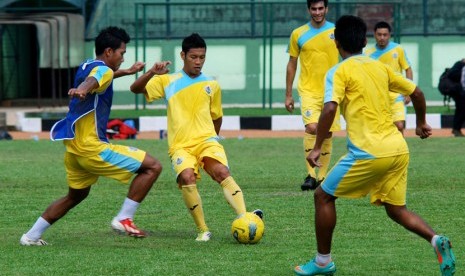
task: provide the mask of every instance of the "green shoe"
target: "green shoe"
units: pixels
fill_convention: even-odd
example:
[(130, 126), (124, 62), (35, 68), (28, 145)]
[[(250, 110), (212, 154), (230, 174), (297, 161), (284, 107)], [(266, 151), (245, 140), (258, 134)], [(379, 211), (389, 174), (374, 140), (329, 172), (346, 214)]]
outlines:
[(439, 236), (439, 237), (436, 241), (435, 250), (439, 263), (442, 276), (451, 276), (455, 274), (455, 256), (452, 250), (452, 246), (450, 241), (447, 237), (443, 236)]
[(302, 265), (296, 266), (294, 270), (295, 274), (298, 275), (310, 276), (313, 275), (333, 275), (336, 271), (336, 267), (334, 263), (332, 261), (325, 266), (323, 267), (319, 266), (316, 262), (315, 258), (314, 258), (307, 263)]

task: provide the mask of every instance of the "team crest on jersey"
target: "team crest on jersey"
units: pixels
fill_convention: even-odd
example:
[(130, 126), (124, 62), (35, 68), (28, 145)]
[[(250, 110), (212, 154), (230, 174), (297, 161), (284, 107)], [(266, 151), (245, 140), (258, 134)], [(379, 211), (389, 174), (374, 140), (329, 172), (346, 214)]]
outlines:
[(209, 95), (211, 94), (211, 88), (208, 84), (205, 88), (206, 93)]
[(334, 33), (331, 33), (329, 37), (331, 40), (334, 40), (335, 36), (334, 37)]
[(308, 117), (310, 117), (312, 113), (311, 110), (306, 110), (305, 112), (305, 116)]
[(393, 58), (398, 58), (398, 54), (397, 53), (393, 53)]
[(183, 158), (180, 158), (180, 157), (176, 159), (176, 165), (180, 165), (183, 161)]

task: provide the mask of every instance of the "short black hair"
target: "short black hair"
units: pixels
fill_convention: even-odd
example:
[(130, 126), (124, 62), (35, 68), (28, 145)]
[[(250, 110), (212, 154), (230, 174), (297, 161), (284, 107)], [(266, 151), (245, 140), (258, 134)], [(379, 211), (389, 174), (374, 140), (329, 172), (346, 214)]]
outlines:
[(376, 23), (374, 27), (374, 32), (378, 31), (376, 30), (382, 28), (387, 28), (390, 34), (391, 32), (391, 28), (390, 24), (384, 21), (379, 21), (381, 22)]
[(324, 2), (324, 6), (327, 7), (328, 5), (328, 0), (307, 0), (307, 8), (310, 9), (311, 5), (311, 4), (316, 3), (323, 1)]
[(185, 54), (186, 53), (191, 49), (200, 48), (207, 48), (206, 44), (203, 38), (197, 33), (192, 33), (191, 35), (184, 38), (182, 44), (182, 50)]
[(95, 53), (97, 56), (102, 54), (106, 48), (110, 48), (114, 50), (119, 48), (123, 42), (127, 44), (130, 40), (129, 36), (125, 30), (121, 28), (113, 26), (110, 26), (100, 31), (98, 35), (95, 39)]
[(349, 15), (344, 15), (339, 18), (336, 22), (334, 34), (335, 35), (335, 39), (344, 50), (352, 54), (361, 52), (365, 46), (367, 27), (366, 23), (360, 17)]

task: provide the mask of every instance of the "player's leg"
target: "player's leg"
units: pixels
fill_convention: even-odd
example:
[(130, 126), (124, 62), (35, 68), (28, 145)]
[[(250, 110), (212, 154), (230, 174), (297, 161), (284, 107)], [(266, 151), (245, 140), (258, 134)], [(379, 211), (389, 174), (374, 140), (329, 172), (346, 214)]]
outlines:
[(406, 197), (407, 175), (409, 159), (409, 154), (402, 155), (390, 158), (392, 160), (391, 165), (385, 166), (390, 168), (380, 181), (379, 190), (373, 192), (371, 201), (374, 203), (382, 202), (385, 208), (387, 214), (392, 220), (401, 225), (406, 229), (418, 235), (431, 243), (438, 257), (441, 272), (445, 275), (452, 275), (455, 270), (455, 257), (451, 249), (451, 244), (447, 237), (436, 235), (435, 231), (418, 215), (406, 208)]
[(197, 178), (200, 178), (198, 169), (199, 165), (196, 156), (187, 151), (183, 149), (175, 151), (171, 158), (172, 165), (177, 177), (177, 182), (182, 194), (183, 200), (187, 209), (192, 217), (197, 228), (198, 233), (195, 241), (209, 241), (211, 234), (206, 223), (203, 208), (202, 201), (196, 185)]
[(40, 217), (36, 221), (29, 231), (22, 236), (20, 240), (20, 244), (25, 245), (46, 245), (47, 243), (41, 239), (42, 234), (55, 222), (67, 214), (67, 212), (76, 206), (86, 198), (90, 191), (91, 185), (97, 181), (98, 177), (86, 171), (79, 163), (79, 157), (67, 152), (65, 154), (65, 165), (67, 173), (67, 177), (69, 188), (67, 195), (51, 203)]
[(229, 169), (226, 154), (222, 145), (215, 141), (216, 142), (208, 142), (201, 145), (200, 152), (200, 165), (211, 177), (215, 181), (221, 185), (225, 199), (235, 211), (237, 215), (242, 214), (246, 212), (246, 206), (245, 204), (242, 190), (231, 175)]
[(321, 186), (316, 188), (314, 195), (315, 223), (315, 231), (317, 242), (317, 253), (315, 257), (305, 264), (299, 265), (295, 267), (294, 272), (298, 275), (333, 275), (336, 271), (336, 267), (331, 257), (331, 247), (333, 231), (336, 225), (336, 211), (335, 202), (336, 198), (322, 190)]
[(114, 229), (127, 234), (136, 237), (144, 237), (145, 233), (136, 226), (133, 221), (135, 213), (137, 210), (140, 204), (144, 199), (161, 173), (162, 169), (162, 165), (159, 161), (148, 154), (146, 154), (144, 159), (136, 175), (133, 179), (129, 188), (128, 193), (117, 216), (113, 219), (112, 224)]
[(193, 168), (186, 168), (179, 174), (177, 180), (179, 185), (181, 189), (183, 200), (187, 208), (193, 219), (198, 231), (196, 241), (207, 241), (211, 238), (211, 233), (208, 228), (206, 224), (203, 208), (201, 197), (197, 189), (196, 180), (196, 175)]
[(144, 237), (145, 233), (136, 226), (133, 221), (135, 213), (141, 203), (152, 187), (162, 170), (161, 163), (157, 160), (149, 155), (145, 151), (132, 147), (109, 144), (106, 149), (96, 156), (87, 159), (85, 163), (86, 169), (96, 175), (108, 177), (127, 184), (135, 174), (130, 186), (126, 197), (119, 212), (113, 219), (110, 226), (115, 230), (134, 237)]
[(298, 275), (331, 275), (337, 270), (331, 256), (331, 245), (333, 232), (337, 221), (335, 202), (338, 197), (349, 198), (356, 198), (365, 196), (370, 190), (373, 180), (376, 176), (377, 172), (371, 168), (373, 160), (356, 160), (353, 155), (342, 156), (328, 174), (326, 180), (315, 190), (314, 197), (315, 221), (315, 232), (317, 240), (317, 253), (315, 257), (307, 263), (302, 265), (297, 266), (294, 270)]
[(308, 190), (314, 190), (317, 186), (317, 177), (316, 170), (310, 166), (306, 159), (309, 153), (313, 148), (315, 144), (316, 138), (316, 129), (320, 113), (321, 113), (321, 105), (318, 100), (308, 96), (302, 96), (301, 94), (300, 98), (302, 119), (305, 127), (305, 131), (303, 141), (303, 149), (305, 164), (307, 171), (307, 175), (304, 180), (303, 184), (301, 184), (301, 188), (303, 191)]

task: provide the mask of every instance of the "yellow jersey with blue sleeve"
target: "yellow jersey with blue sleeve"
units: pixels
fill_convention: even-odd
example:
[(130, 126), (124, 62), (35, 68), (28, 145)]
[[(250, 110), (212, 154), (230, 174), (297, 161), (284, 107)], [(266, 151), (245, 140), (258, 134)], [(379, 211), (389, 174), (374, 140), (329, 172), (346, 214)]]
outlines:
[(393, 123), (389, 98), (389, 91), (409, 96), (414, 90), (416, 86), (413, 82), (405, 78), (388, 66), (365, 55), (355, 55), (346, 59), (329, 70), (326, 77), (324, 103), (334, 101), (340, 106), (341, 114), (345, 117), (348, 140), (348, 149), (355, 159), (371, 159), (398, 155), (408, 153), (408, 148), (404, 138)]
[(193, 147), (201, 143), (211, 139), (216, 141), (217, 135), (213, 121), (223, 116), (221, 101), (221, 90), (218, 82), (211, 77), (202, 73), (193, 79), (182, 70), (171, 74), (157, 75), (150, 79), (146, 86), (146, 100), (150, 102), (160, 99), (164, 99), (167, 104), (167, 112), (168, 134), (169, 154), (172, 155), (177, 149)]
[(109, 142), (106, 136), (107, 125), (111, 109), (113, 94), (113, 89), (112, 85), (114, 72), (101, 60), (87, 60), (80, 65), (76, 74), (74, 82), (74, 87), (76, 88), (89, 77), (94, 77), (100, 86), (89, 93), (83, 101), (77, 98), (72, 98), (69, 105), (69, 109), (66, 118), (57, 122), (51, 129), (51, 140), (63, 140), (68, 152), (81, 156), (89, 156), (97, 154), (103, 150)]
[[(411, 67), (411, 64), (407, 56), (405, 51), (401, 45), (397, 43), (390, 41), (388, 45), (383, 49), (381, 49), (375, 45), (365, 50), (365, 54), (369, 56), (374, 59), (378, 60), (383, 63), (389, 65), (394, 71), (402, 74), (405, 70)], [(403, 101), (403, 96), (396, 93), (391, 93), (391, 101), (395, 102), (399, 101)]]
[(330, 68), (338, 63), (339, 59), (339, 55), (334, 40), (334, 31), (335, 27), (333, 23), (326, 21), (324, 25), (319, 28), (314, 28), (310, 22), (295, 29), (291, 34), (289, 44), (287, 50), (290, 56), (299, 58), (300, 68), (300, 75), (298, 81), (297, 89), (300, 95), (304, 95), (310, 93), (311, 95), (323, 98), (324, 90), (324, 77), (326, 73)]

